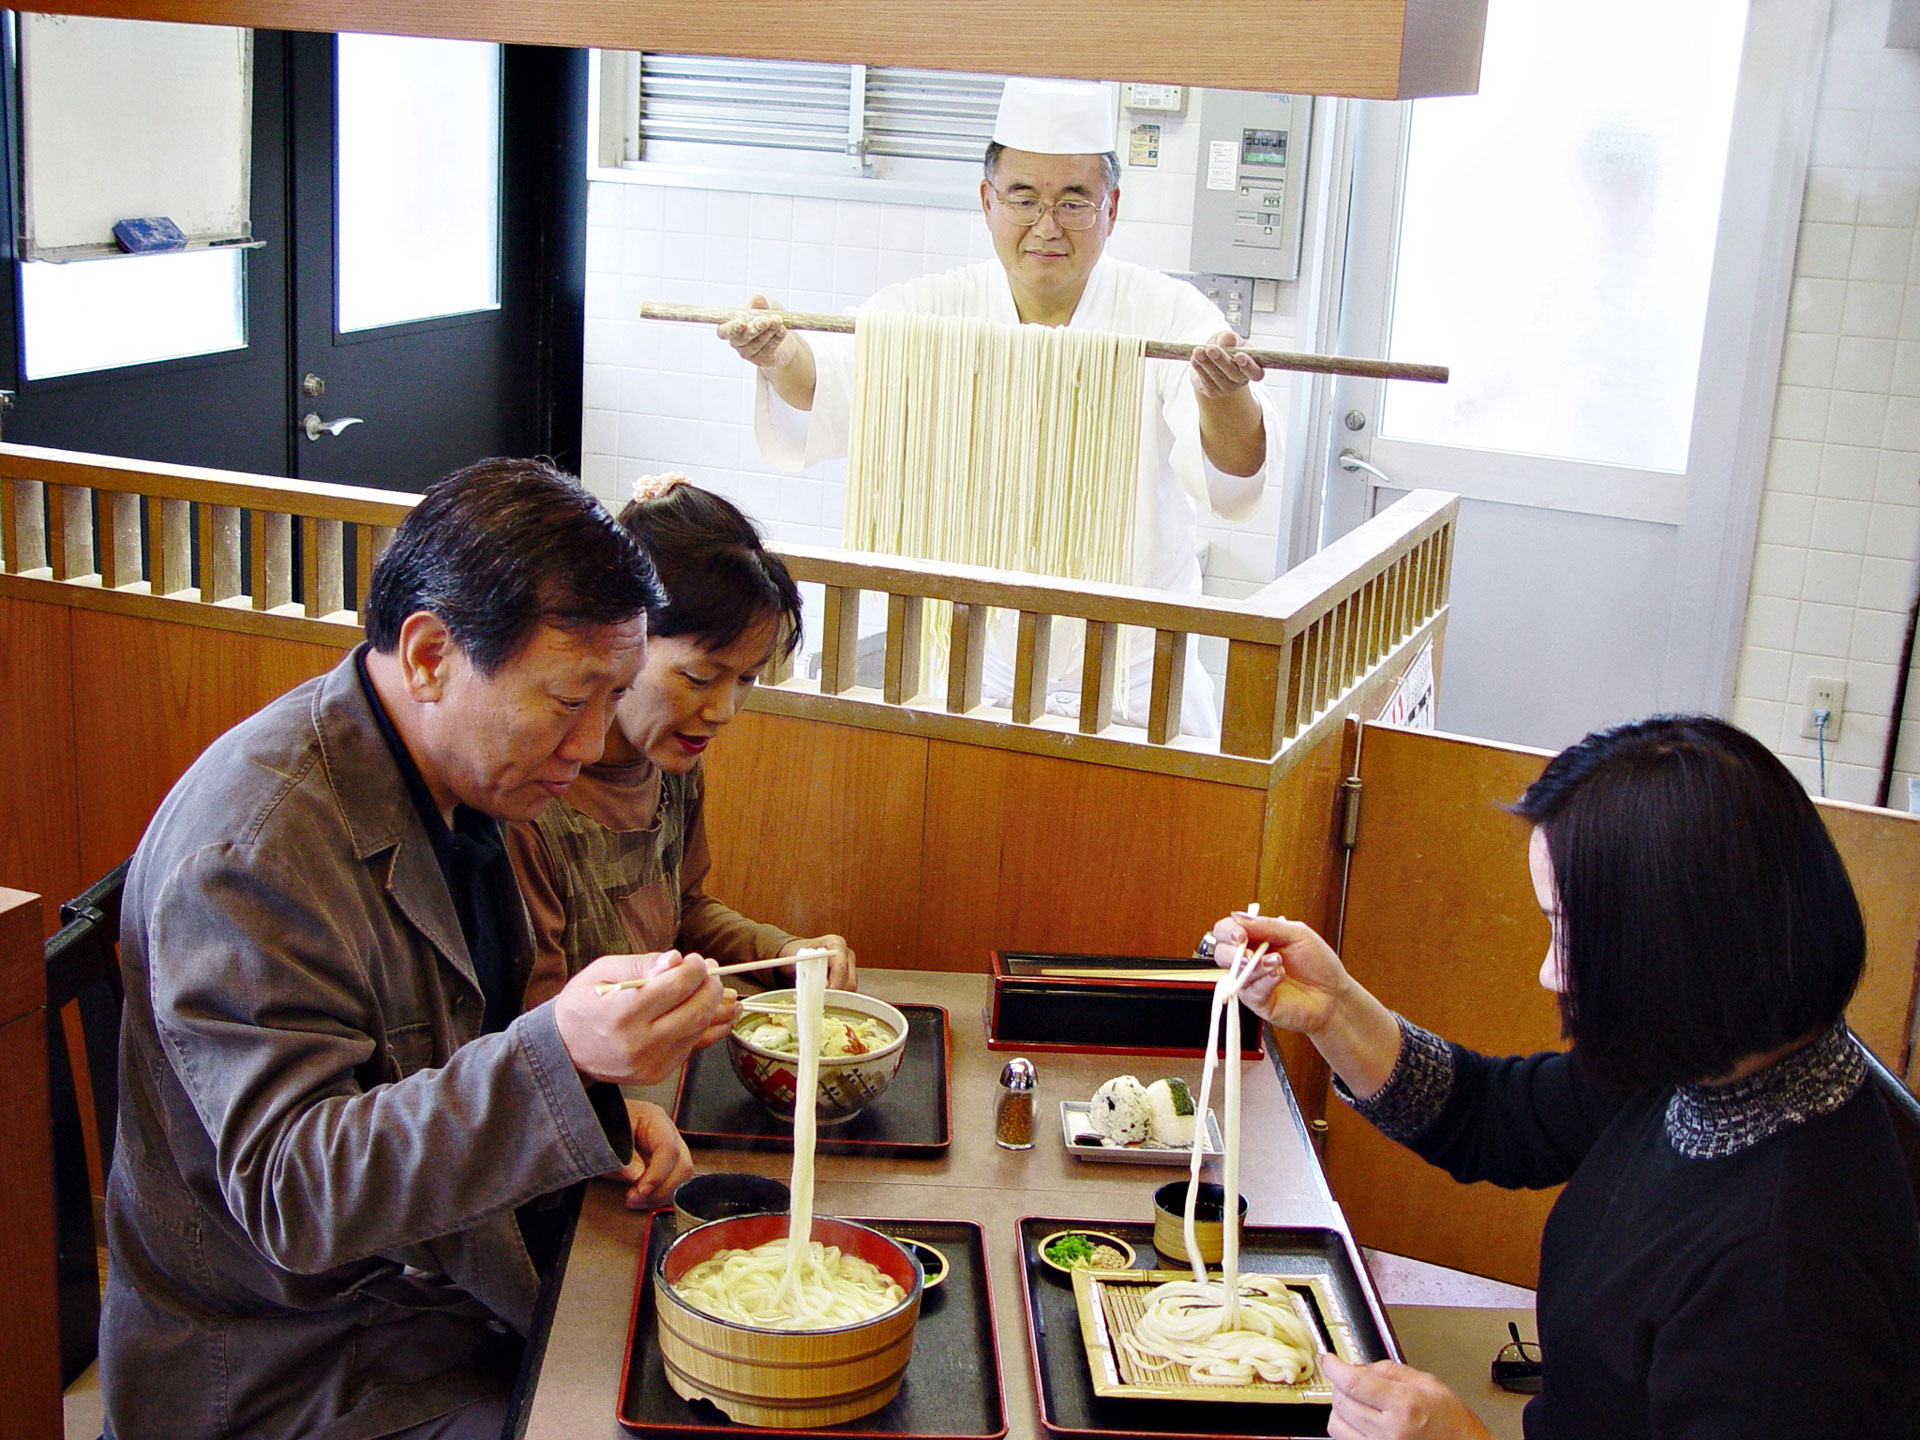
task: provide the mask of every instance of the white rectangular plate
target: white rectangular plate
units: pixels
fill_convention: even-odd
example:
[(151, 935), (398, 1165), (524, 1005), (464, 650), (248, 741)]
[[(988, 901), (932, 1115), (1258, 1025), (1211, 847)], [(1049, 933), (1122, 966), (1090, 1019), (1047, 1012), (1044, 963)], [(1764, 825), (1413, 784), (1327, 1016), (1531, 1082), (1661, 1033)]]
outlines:
[[(1090, 1103), (1082, 1101), (1061, 1101), (1060, 1110), (1065, 1148), (1078, 1158), (1092, 1162), (1189, 1166), (1192, 1152), (1187, 1148), (1167, 1148), (1146, 1144), (1131, 1146), (1078, 1143), (1076, 1136), (1094, 1133), (1090, 1118)], [(1209, 1107), (1205, 1117), (1203, 1155), (1218, 1155), (1223, 1153), (1221, 1134), (1214, 1111)]]

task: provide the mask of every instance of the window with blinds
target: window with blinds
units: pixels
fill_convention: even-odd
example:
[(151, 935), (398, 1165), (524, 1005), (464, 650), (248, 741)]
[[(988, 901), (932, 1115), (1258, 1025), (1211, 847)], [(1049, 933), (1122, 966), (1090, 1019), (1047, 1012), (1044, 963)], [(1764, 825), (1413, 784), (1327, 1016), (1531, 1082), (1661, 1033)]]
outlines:
[(954, 167), (977, 168), (989, 139), (1004, 77), (907, 68), (648, 54), (621, 56), (627, 115), (622, 163), (643, 168), (650, 165), (934, 182), (956, 178)]

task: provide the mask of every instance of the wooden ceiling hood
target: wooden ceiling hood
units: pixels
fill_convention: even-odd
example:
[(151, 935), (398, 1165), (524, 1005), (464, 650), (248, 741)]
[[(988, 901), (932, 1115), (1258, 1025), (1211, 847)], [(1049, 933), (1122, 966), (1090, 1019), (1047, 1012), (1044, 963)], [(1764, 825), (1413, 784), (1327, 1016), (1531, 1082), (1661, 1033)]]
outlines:
[(14, 8), (273, 29), (403, 34), (553, 45), (914, 66), (944, 69), (1180, 83), (1222, 88), (1387, 99), (1474, 93), (1478, 83), (1487, 0), (1096, 0), (1071, 12), (1018, 0), (686, 0), (238, 0), (58, 0)]

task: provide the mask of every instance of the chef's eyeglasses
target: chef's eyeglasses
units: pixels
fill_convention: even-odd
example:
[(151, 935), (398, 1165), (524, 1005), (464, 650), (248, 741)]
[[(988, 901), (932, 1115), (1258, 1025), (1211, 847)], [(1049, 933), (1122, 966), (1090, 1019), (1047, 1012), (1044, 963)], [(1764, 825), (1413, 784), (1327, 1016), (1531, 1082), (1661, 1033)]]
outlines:
[(1491, 1377), (1494, 1384), (1509, 1392), (1531, 1394), (1538, 1393), (1542, 1387), (1542, 1358), (1539, 1343), (1522, 1341), (1516, 1324), (1510, 1321), (1508, 1326), (1512, 1341), (1500, 1350), (1491, 1365)]
[(1107, 199), (1096, 203), (1074, 198), (1046, 201), (1031, 196), (1009, 197), (995, 189), (995, 200), (1010, 219), (1022, 226), (1035, 226), (1050, 210), (1060, 228), (1067, 230), (1087, 230), (1094, 226), (1100, 214), (1109, 207)]

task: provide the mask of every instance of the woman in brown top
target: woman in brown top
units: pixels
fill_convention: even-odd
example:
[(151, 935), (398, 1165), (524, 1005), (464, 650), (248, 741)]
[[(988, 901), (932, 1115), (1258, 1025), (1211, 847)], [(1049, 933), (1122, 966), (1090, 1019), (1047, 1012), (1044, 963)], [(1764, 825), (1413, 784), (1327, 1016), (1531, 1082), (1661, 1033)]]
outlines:
[(788, 954), (803, 947), (830, 948), (828, 985), (851, 989), (855, 983), (855, 956), (838, 934), (803, 939), (740, 915), (701, 888), (710, 864), (702, 816), (702, 755), (777, 653), (791, 653), (800, 640), (801, 600), (782, 562), (764, 549), (755, 526), (733, 504), (674, 475), (636, 481), (634, 498), (617, 517), (648, 548), (670, 599), (650, 617), (646, 659), (634, 686), (620, 702), (601, 762), (584, 767), (576, 781), (534, 821), (511, 825), (507, 840), (534, 929), (537, 956), (524, 999), (528, 1009), (554, 996), (570, 976), (602, 954), (682, 950), (728, 963)]

